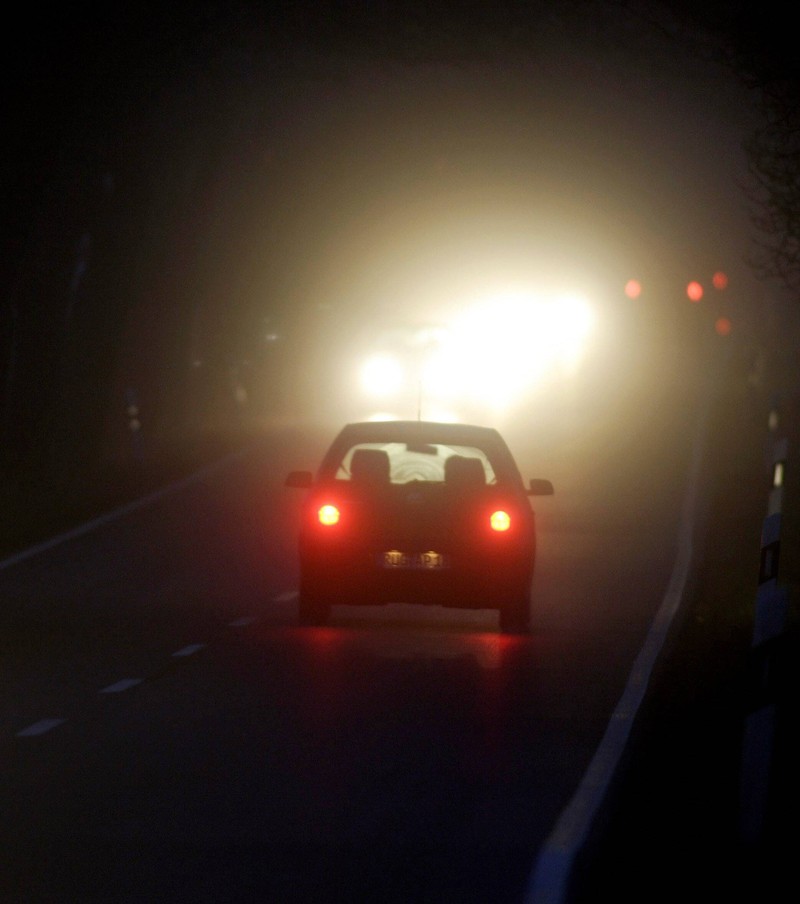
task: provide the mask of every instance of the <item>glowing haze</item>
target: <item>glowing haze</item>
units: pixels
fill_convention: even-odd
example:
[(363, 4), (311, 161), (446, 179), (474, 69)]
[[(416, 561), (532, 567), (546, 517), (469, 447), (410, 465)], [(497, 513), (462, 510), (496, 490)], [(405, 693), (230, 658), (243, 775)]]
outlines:
[(593, 330), (596, 315), (587, 300), (577, 295), (555, 295), (521, 291), (507, 291), (458, 307), (449, 320), (442, 321), (437, 327), (412, 327), (389, 338), (377, 333), (376, 346), (360, 364), (360, 384), (351, 388), (356, 406), (358, 391), (362, 392), (361, 403), (378, 402), (385, 408), (406, 409), (415, 392), (426, 417), (464, 420), (477, 412), (504, 413), (550, 382), (568, 378), (577, 370)]

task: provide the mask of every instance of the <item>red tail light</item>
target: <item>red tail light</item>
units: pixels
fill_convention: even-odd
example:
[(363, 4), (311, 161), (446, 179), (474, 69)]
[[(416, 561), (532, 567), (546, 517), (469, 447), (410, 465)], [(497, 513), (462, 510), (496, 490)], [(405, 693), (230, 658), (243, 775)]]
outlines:
[(511, 526), (511, 517), (505, 510), (496, 510), (490, 515), (489, 520), (492, 530), (499, 532), (504, 532), (509, 530)]
[(337, 524), (340, 519), (340, 511), (334, 504), (325, 504), (320, 506), (317, 512), (317, 518), (320, 524), (326, 526), (332, 526)]

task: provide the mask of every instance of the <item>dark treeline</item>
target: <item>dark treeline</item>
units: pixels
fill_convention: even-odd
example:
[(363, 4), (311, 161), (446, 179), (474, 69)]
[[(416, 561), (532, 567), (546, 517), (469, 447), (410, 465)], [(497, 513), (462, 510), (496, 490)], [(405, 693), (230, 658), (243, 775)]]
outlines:
[(0, 308), (0, 464), (7, 478), (36, 480), (89, 467), (103, 455), (123, 453), (128, 437), (127, 392), (133, 389), (149, 427), (184, 416), (191, 408), (179, 393), (189, 385), (193, 312), (207, 303), (204, 266), (210, 224), (209, 195), (236, 116), (213, 68), (219, 57), (220, 45), (204, 58), (203, 22), (191, 16), (177, 23), (142, 6), (133, 14), (109, 13), (108, 21), (82, 18), (80, 8), (49, 14), (46, 21), (23, 20), (9, 80), (3, 170), (3, 245)]

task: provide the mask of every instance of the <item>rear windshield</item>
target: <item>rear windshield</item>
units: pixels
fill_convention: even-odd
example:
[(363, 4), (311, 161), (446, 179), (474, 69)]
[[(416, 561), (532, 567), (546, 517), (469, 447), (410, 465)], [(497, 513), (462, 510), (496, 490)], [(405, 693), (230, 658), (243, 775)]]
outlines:
[(361, 443), (348, 449), (335, 471), (335, 479), (345, 481), (359, 480), (362, 475), (375, 481), (404, 484), (414, 481), (436, 483), (462, 483), (490, 485), (497, 483), (497, 476), (491, 462), (482, 449), (472, 446), (433, 444), (379, 443)]

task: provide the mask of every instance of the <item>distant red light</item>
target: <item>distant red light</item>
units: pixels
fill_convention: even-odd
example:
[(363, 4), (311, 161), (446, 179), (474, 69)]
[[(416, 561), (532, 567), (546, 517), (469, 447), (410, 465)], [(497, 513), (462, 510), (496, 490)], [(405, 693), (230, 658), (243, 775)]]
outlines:
[(732, 324), (729, 318), (725, 317), (719, 317), (715, 323), (715, 329), (718, 335), (723, 336), (729, 335), (732, 329)]
[(688, 297), (693, 303), (697, 303), (702, 299), (704, 292), (702, 285), (696, 281), (690, 281), (687, 286), (686, 293)]
[(632, 299), (638, 298), (641, 294), (642, 288), (641, 283), (637, 280), (631, 279), (626, 283), (624, 291), (627, 296)]
[(728, 277), (724, 272), (718, 271), (713, 274), (712, 283), (715, 289), (720, 290), (724, 290), (728, 285)]

